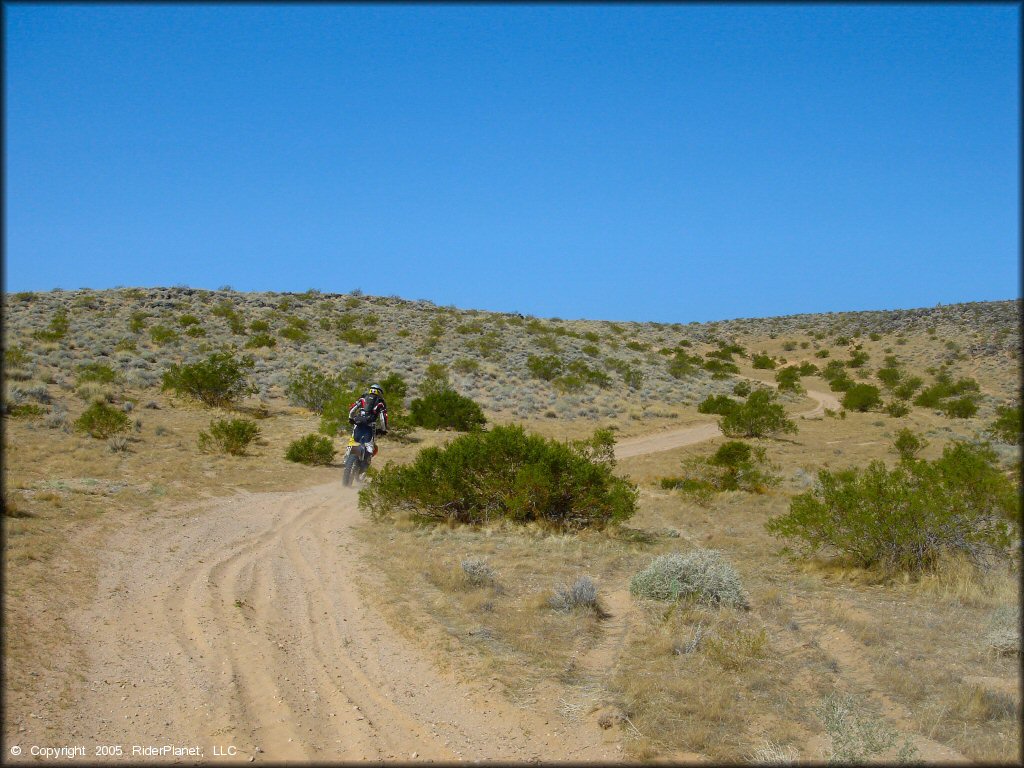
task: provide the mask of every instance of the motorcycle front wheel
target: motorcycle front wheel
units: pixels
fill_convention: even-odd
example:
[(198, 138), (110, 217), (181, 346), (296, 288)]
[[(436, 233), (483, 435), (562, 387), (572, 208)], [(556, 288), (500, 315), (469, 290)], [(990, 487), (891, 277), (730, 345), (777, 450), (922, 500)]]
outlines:
[(353, 482), (354, 476), (356, 469), (357, 458), (354, 453), (350, 453), (345, 459), (344, 463), (343, 476), (343, 486), (351, 486)]

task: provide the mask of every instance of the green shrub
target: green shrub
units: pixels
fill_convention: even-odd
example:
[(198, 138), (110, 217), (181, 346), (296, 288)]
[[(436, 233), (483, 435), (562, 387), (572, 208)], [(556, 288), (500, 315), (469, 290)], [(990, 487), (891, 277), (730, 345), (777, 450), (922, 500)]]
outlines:
[(5, 368), (14, 368), (27, 366), (31, 360), (25, 349), (19, 346), (12, 346), (4, 349), (4, 362)]
[(844, 408), (851, 411), (865, 412), (877, 408), (881, 407), (881, 399), (879, 389), (873, 386), (866, 384), (853, 384), (846, 392), (841, 401)]
[(723, 416), (720, 422), (721, 429), (727, 437), (764, 437), (783, 432), (795, 433), (797, 429), (795, 423), (787, 418), (782, 405), (775, 402), (777, 396), (775, 392), (761, 389), (753, 391), (748, 397), (746, 401)]
[(270, 325), (268, 321), (260, 319), (251, 322), (249, 327), (252, 332), (257, 333), (268, 333), (270, 330)]
[(200, 324), (200, 319), (194, 315), (190, 314), (184, 314), (178, 317), (178, 324), (185, 328)]
[(923, 383), (922, 378), (915, 376), (910, 376), (899, 383), (893, 390), (893, 395), (902, 400), (909, 400)]
[(764, 352), (753, 354), (752, 364), (755, 369), (775, 369), (777, 364), (774, 358)]
[(668, 366), (668, 371), (670, 375), (677, 379), (682, 379), (694, 375), (698, 370), (702, 363), (702, 358), (698, 355), (691, 355), (681, 349), (676, 349)]
[(819, 349), (815, 354), (816, 357), (824, 359), (830, 357), (830, 351), (827, 349)]
[(445, 389), (437, 392), (432, 392), (420, 398), (414, 399), (410, 405), (410, 416), (413, 424), (428, 429), (453, 429), (459, 431), (469, 431), (482, 428), (486, 421), (480, 406), (471, 399), (463, 396), (450, 389)]
[(232, 352), (221, 352), (212, 354), (205, 360), (189, 364), (173, 365), (162, 375), (162, 391), (171, 390), (180, 396), (190, 397), (210, 406), (229, 406), (246, 395), (255, 393), (258, 389), (247, 381), (247, 371), (254, 367), (253, 358), (246, 356), (238, 359)]
[(339, 333), (339, 339), (346, 342), (360, 346), (365, 346), (366, 344), (375, 342), (378, 338), (378, 333), (374, 330), (351, 328)]
[(876, 372), (876, 376), (888, 390), (892, 390), (901, 382), (902, 374), (898, 368), (892, 367), (886, 367), (880, 369)]
[(770, 533), (795, 540), (809, 553), (829, 548), (847, 556), (860, 566), (913, 571), (933, 567), (944, 554), (961, 553), (978, 563), (1005, 555), (1020, 516), (1020, 502), (1015, 484), (998, 469), (996, 453), (986, 447), (959, 443), (946, 446), (940, 459), (932, 462), (907, 458), (890, 471), (882, 461), (873, 461), (864, 471), (853, 469), (835, 472), (821, 470), (816, 488), (793, 499), (788, 514), (770, 519), (765, 525)]
[(996, 410), (997, 416), (994, 422), (990, 425), (989, 430), (1000, 442), (1011, 444), (1022, 444), (1022, 416), (1020, 404), (1012, 406), (999, 406)]
[(799, 394), (805, 390), (800, 383), (801, 372), (799, 368), (795, 366), (788, 366), (779, 370), (776, 374), (776, 379), (779, 391), (789, 391)]
[(821, 373), (815, 364), (805, 361), (799, 365), (799, 372), (801, 377), (818, 375)]
[(479, 363), (476, 359), (470, 358), (458, 358), (452, 365), (452, 369), (460, 373), (473, 373), (479, 371)]
[(246, 342), (244, 346), (249, 349), (262, 348), (272, 348), (277, 346), (277, 339), (266, 333), (257, 333), (249, 338)]
[(83, 363), (79, 366), (78, 383), (92, 382), (96, 382), (104, 384), (112, 383), (119, 378), (119, 374), (107, 364), (97, 362)]
[(62, 307), (56, 310), (49, 323), (47, 329), (39, 331), (33, 332), (33, 338), (44, 341), (56, 341), (65, 337), (69, 328), (69, 323), (67, 310)]
[(298, 370), (289, 380), (285, 388), (285, 392), (291, 405), (302, 407), (306, 408), (318, 414), (322, 414), (327, 403), (338, 393), (347, 389), (339, 376), (328, 376), (309, 364), (301, 366)]
[(698, 413), (726, 415), (739, 407), (740, 403), (726, 395), (710, 395), (697, 406)]
[(860, 351), (855, 351), (851, 356), (851, 357), (846, 363), (846, 368), (861, 368), (869, 360), (869, 356), (866, 352)]
[(160, 324), (150, 327), (150, 338), (153, 343), (161, 346), (167, 344), (176, 342), (179, 338), (179, 334), (172, 329)]
[(738, 396), (744, 398), (748, 396), (752, 390), (750, 382), (745, 380), (740, 380), (735, 383), (733, 387), (733, 393)]
[(200, 431), (198, 441), (200, 450), (205, 452), (213, 450), (232, 455), (244, 455), (246, 448), (260, 435), (260, 428), (253, 420), (240, 419), (229, 419), (212, 420), (208, 432)]
[(830, 694), (816, 711), (821, 719), (830, 738), (828, 763), (832, 765), (866, 764), (876, 760), (899, 745), (894, 762), (901, 764), (918, 762), (918, 751), (908, 735), (900, 741), (901, 734), (893, 729), (883, 717), (871, 713), (867, 708), (867, 702), (851, 695)]
[(193, 325), (186, 328), (185, 332), (189, 337), (198, 338), (207, 336), (206, 330), (202, 327), (197, 325)]
[(894, 448), (902, 460), (910, 460), (915, 458), (918, 453), (928, 446), (928, 442), (923, 438), (918, 436), (909, 429), (905, 428), (898, 432), (893, 444)]
[(422, 521), (477, 524), (500, 519), (521, 522), (537, 522), (556, 529), (573, 530), (590, 527), (599, 528), (627, 520), (636, 512), (637, 488), (613, 473), (613, 441), (607, 429), (590, 440), (567, 444), (526, 433), (520, 426), (498, 426), (487, 432), (473, 432), (456, 438), (443, 447), (425, 448), (410, 464), (399, 466), (389, 462), (359, 494), (359, 506), (379, 520), (403, 509)]
[(130, 420), (128, 415), (122, 410), (104, 402), (98, 401), (89, 406), (74, 423), (75, 429), (97, 439), (106, 439), (118, 433), (128, 431), (130, 427)]
[(885, 410), (888, 415), (892, 417), (897, 418), (907, 415), (910, 411), (910, 409), (903, 401), (893, 400), (885, 406)]
[(548, 381), (552, 380), (562, 373), (564, 365), (561, 359), (553, 355), (541, 356), (537, 356), (530, 354), (527, 359), (527, 367), (531, 375), (537, 378)]
[(978, 408), (975, 398), (968, 396), (946, 401), (942, 406), (942, 410), (948, 417), (955, 418), (969, 418), (976, 415)]
[(294, 325), (289, 325), (279, 331), (280, 336), (299, 343), (302, 343), (309, 340), (310, 336), (308, 332), (302, 328)]
[(739, 374), (739, 367), (734, 363), (716, 359), (705, 360), (703, 364), (704, 369), (712, 373), (712, 379), (726, 379), (732, 374)]
[(326, 436), (315, 434), (309, 434), (290, 443), (286, 451), (285, 456), (288, 460), (309, 465), (329, 465), (334, 459), (336, 452), (332, 440)]
[(630, 582), (630, 591), (633, 595), (651, 600), (674, 601), (685, 598), (713, 606), (726, 606), (749, 608), (749, 601), (735, 568), (723, 558), (719, 551), (698, 548), (687, 554), (671, 553), (656, 558), (644, 569), (634, 575)]

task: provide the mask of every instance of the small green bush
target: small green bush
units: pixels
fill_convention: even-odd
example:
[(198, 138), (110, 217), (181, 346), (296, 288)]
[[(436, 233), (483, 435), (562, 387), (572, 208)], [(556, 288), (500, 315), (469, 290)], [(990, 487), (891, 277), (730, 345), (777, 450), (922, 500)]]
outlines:
[(260, 319), (251, 322), (249, 326), (250, 330), (254, 333), (269, 333), (270, 329), (270, 325), (268, 321)]
[(723, 416), (719, 423), (723, 432), (727, 437), (766, 437), (782, 432), (795, 433), (797, 429), (796, 424), (786, 417), (783, 406), (776, 402), (777, 396), (775, 392), (763, 389), (752, 391), (746, 401)]
[(286, 451), (285, 456), (288, 460), (309, 465), (329, 465), (333, 460), (336, 454), (336, 450), (331, 439), (325, 436), (316, 434), (309, 434), (290, 443)]
[(309, 340), (310, 334), (301, 328), (293, 325), (288, 325), (279, 332), (280, 336), (299, 343), (302, 343)]
[(230, 352), (212, 353), (206, 360), (189, 364), (173, 365), (162, 375), (162, 391), (171, 390), (180, 396), (190, 397), (210, 406), (226, 407), (231, 405), (246, 395), (255, 393), (258, 389), (247, 381), (247, 371), (254, 367), (253, 359), (247, 356), (239, 358)]
[(205, 452), (214, 450), (232, 455), (244, 455), (247, 447), (260, 435), (260, 428), (253, 420), (239, 419), (229, 419), (212, 420), (208, 432), (203, 431), (199, 433), (198, 443), (200, 450)]
[(764, 352), (753, 354), (752, 364), (755, 369), (775, 369), (777, 364), (774, 358)]
[(733, 566), (724, 559), (719, 551), (698, 548), (687, 554), (673, 553), (655, 558), (650, 565), (633, 576), (630, 582), (630, 591), (633, 595), (651, 600), (674, 601), (685, 598), (713, 606), (726, 606), (749, 608), (749, 601), (737, 572)]
[(97, 362), (83, 363), (79, 366), (78, 383), (93, 382), (108, 384), (113, 382), (119, 378), (119, 374), (107, 364)]
[(17, 346), (12, 346), (4, 350), (4, 362), (5, 368), (15, 368), (27, 366), (30, 361), (30, 357), (24, 348)]
[(530, 354), (527, 359), (527, 367), (530, 373), (533, 377), (548, 381), (552, 380), (562, 373), (564, 365), (561, 359), (553, 355), (541, 356), (537, 356)]
[(787, 391), (799, 394), (805, 390), (800, 383), (801, 372), (799, 368), (795, 366), (787, 366), (777, 371), (775, 378), (778, 384), (778, 391)]
[(801, 377), (818, 375), (821, 373), (815, 364), (805, 361), (799, 365), (799, 372)]
[(692, 355), (681, 349), (674, 350), (673, 356), (668, 365), (668, 371), (671, 376), (677, 379), (683, 379), (694, 375), (699, 369), (702, 363), (702, 358), (698, 355)]
[(948, 417), (955, 418), (969, 418), (976, 415), (978, 408), (975, 399), (969, 396), (962, 397), (950, 400), (942, 404), (941, 409)]
[(89, 406), (74, 423), (75, 429), (97, 439), (106, 439), (118, 433), (128, 431), (130, 427), (130, 417), (122, 410), (103, 402), (98, 401)]
[(739, 397), (746, 398), (752, 390), (750, 382), (745, 380), (740, 380), (735, 383), (733, 387), (733, 393)]
[(903, 460), (911, 460), (928, 445), (927, 440), (918, 436), (909, 429), (905, 428), (898, 432), (893, 444), (895, 450)]
[(151, 327), (149, 332), (151, 341), (160, 346), (176, 342), (179, 338), (179, 334), (174, 330), (163, 325), (158, 324)]
[(469, 431), (482, 428), (487, 421), (479, 405), (470, 398), (460, 395), (450, 388), (437, 392), (432, 392), (420, 398), (414, 399), (409, 406), (412, 424), (428, 429), (453, 429), (459, 431)]
[(999, 406), (996, 410), (997, 417), (994, 422), (990, 425), (989, 430), (1000, 442), (1010, 444), (1022, 444), (1022, 414), (1020, 404), (1012, 406)]
[(480, 366), (478, 360), (471, 358), (458, 358), (452, 365), (452, 369), (460, 373), (473, 373), (478, 371)]
[(865, 470), (821, 471), (816, 488), (793, 499), (788, 514), (768, 520), (765, 528), (774, 535), (795, 540), (809, 553), (828, 548), (852, 558), (858, 566), (915, 571), (933, 567), (944, 554), (962, 554), (979, 563), (1006, 556), (1013, 532), (1019, 531), (1020, 502), (1016, 486), (998, 468), (996, 455), (989, 447), (955, 443), (945, 447), (942, 457), (932, 462), (907, 458), (890, 471), (882, 461), (873, 461)]
[(830, 351), (827, 349), (821, 349), (815, 352), (815, 356), (822, 359), (830, 357)]
[(62, 307), (56, 310), (49, 323), (47, 329), (33, 332), (33, 338), (44, 341), (57, 341), (65, 337), (69, 329), (69, 322), (67, 310)]
[[(697, 409), (699, 413), (725, 415), (731, 412), (740, 406), (740, 403), (726, 395), (710, 395), (699, 404)], [(746, 386), (749, 394), (749, 385)]]
[(739, 367), (734, 363), (716, 359), (704, 360), (703, 366), (705, 370), (712, 373), (712, 379), (727, 379), (730, 375), (739, 373)]
[(257, 333), (249, 338), (246, 342), (244, 346), (249, 349), (262, 348), (272, 348), (277, 346), (277, 339), (266, 333)]
[(903, 401), (895, 400), (889, 403), (885, 406), (885, 410), (888, 415), (895, 418), (899, 418), (905, 416), (910, 412), (910, 408)]
[(873, 386), (866, 384), (853, 384), (846, 392), (841, 400), (841, 404), (848, 410), (853, 411), (864, 412), (881, 407), (881, 399), (879, 389)]
[(898, 368), (892, 367), (887, 367), (879, 369), (876, 373), (876, 376), (888, 390), (892, 390), (899, 385), (902, 378), (902, 373)]
[(186, 328), (192, 326), (200, 324), (200, 319), (194, 315), (190, 314), (184, 314), (178, 317), (178, 321), (179, 325)]
[(291, 405), (302, 407), (306, 408), (318, 414), (323, 414), (325, 406), (340, 392), (348, 394), (347, 389), (340, 376), (329, 376), (321, 372), (309, 364), (300, 367), (298, 371), (290, 378), (285, 388), (285, 392)]
[(486, 432), (478, 431), (462, 435), (443, 446), (422, 449), (411, 464), (399, 466), (389, 462), (371, 484), (360, 491), (358, 504), (376, 519), (386, 518), (399, 511), (407, 511), (422, 521), (478, 524), (500, 519), (523, 523), (532, 521), (558, 530), (575, 530), (589, 527), (600, 528), (625, 521), (636, 512), (637, 487), (614, 474), (613, 444), (610, 432), (595, 435), (592, 440), (568, 444), (526, 433), (520, 426), (497, 426)]
[(339, 333), (339, 339), (348, 343), (361, 346), (377, 341), (378, 337), (377, 331), (366, 329), (350, 328)]

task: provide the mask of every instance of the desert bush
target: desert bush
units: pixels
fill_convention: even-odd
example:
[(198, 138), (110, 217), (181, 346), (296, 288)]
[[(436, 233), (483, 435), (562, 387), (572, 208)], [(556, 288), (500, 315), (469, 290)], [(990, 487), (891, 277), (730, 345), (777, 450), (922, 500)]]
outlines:
[(777, 371), (775, 378), (778, 384), (778, 391), (789, 391), (799, 394), (805, 390), (800, 383), (801, 372), (799, 367), (793, 366), (787, 366)]
[(106, 403), (98, 401), (89, 406), (74, 423), (75, 429), (97, 439), (107, 439), (118, 433), (128, 431), (130, 427), (130, 420), (127, 414), (122, 410)]
[(95, 382), (103, 384), (108, 384), (113, 382), (119, 378), (118, 373), (109, 366), (103, 363), (95, 362), (85, 363), (80, 365), (77, 380), (79, 384), (87, 382)]
[(200, 319), (194, 315), (190, 314), (181, 314), (178, 319), (178, 324), (185, 328), (191, 326), (200, 325)]
[(487, 422), (479, 405), (470, 398), (460, 395), (452, 389), (446, 389), (438, 392), (432, 392), (420, 398), (414, 399), (410, 405), (410, 415), (412, 424), (428, 429), (453, 429), (459, 431), (469, 431), (481, 428)]
[(4, 364), (5, 368), (11, 368), (24, 367), (28, 365), (30, 361), (29, 355), (23, 347), (17, 346), (12, 346), (4, 349)]
[[(871, 713), (864, 702), (849, 695), (841, 697), (836, 694), (829, 694), (817, 711), (831, 740), (828, 762), (832, 764), (863, 764), (874, 758), (878, 758), (896, 747), (900, 734), (891, 728), (881, 716)], [(896, 755), (896, 763), (907, 763), (915, 760), (917, 752), (909, 737), (905, 737)]]
[(452, 365), (452, 369), (460, 373), (473, 373), (479, 371), (479, 363), (476, 359), (470, 358), (458, 358)]
[(564, 365), (561, 359), (554, 355), (538, 356), (530, 354), (527, 359), (527, 367), (530, 373), (533, 377), (548, 381), (552, 380), (562, 373)]
[(1021, 654), (1021, 639), (1020, 606), (1004, 606), (995, 610), (990, 617), (983, 640), (985, 647), (990, 649), (998, 655), (1007, 655), (1012, 656)]
[(44, 341), (57, 341), (65, 337), (69, 328), (69, 322), (67, 310), (61, 306), (55, 312), (45, 330), (37, 331), (33, 333), (33, 338)]
[(881, 406), (881, 398), (878, 388), (867, 384), (855, 384), (846, 391), (841, 400), (843, 407), (851, 411), (865, 412), (869, 410), (877, 408)]
[[(520, 426), (498, 426), (487, 432), (469, 432), (443, 446), (423, 449), (410, 464), (398, 466), (390, 462), (376, 475), (374, 483), (360, 490), (359, 505), (377, 519), (385, 518), (399, 511), (409, 511), (416, 520), (476, 524), (501, 519), (524, 523), (533, 521), (554, 529), (573, 530), (590, 527), (600, 528), (625, 521), (636, 512), (637, 487), (612, 473), (613, 461), (596, 460), (580, 442), (567, 444), (526, 433)], [(596, 434), (593, 443), (603, 442)]]
[(699, 369), (702, 363), (702, 358), (698, 355), (692, 355), (681, 349), (676, 349), (668, 365), (668, 372), (673, 378), (680, 379), (686, 378), (695, 374)]
[(707, 464), (722, 470), (715, 486), (720, 490), (743, 490), (753, 492), (761, 492), (767, 486), (777, 483), (778, 479), (767, 472), (767, 464), (764, 448), (752, 446), (742, 441), (727, 441), (718, 448), (715, 453), (706, 460)]
[[(697, 409), (699, 413), (725, 415), (731, 412), (740, 406), (740, 403), (726, 395), (710, 395), (699, 403)], [(747, 390), (749, 395), (749, 385), (747, 385)]]
[(763, 389), (752, 391), (744, 402), (724, 415), (720, 421), (722, 432), (729, 437), (766, 437), (782, 432), (796, 433), (797, 428), (794, 422), (787, 418), (782, 405), (776, 402), (777, 396), (775, 392)]
[(553, 595), (549, 598), (548, 603), (551, 608), (560, 613), (570, 613), (577, 610), (587, 610), (601, 613), (598, 598), (596, 585), (589, 576), (581, 576), (570, 585), (560, 584), (555, 586)]
[(885, 410), (888, 415), (892, 417), (897, 418), (907, 415), (910, 411), (910, 408), (903, 402), (895, 400), (885, 405)]
[(150, 338), (153, 343), (160, 346), (176, 342), (179, 338), (179, 334), (174, 330), (161, 324), (153, 325), (149, 330)]
[(333, 460), (336, 454), (336, 450), (331, 439), (325, 436), (316, 434), (309, 434), (291, 442), (286, 450), (285, 458), (294, 462), (310, 465), (329, 465)]
[(755, 353), (752, 358), (752, 364), (755, 369), (775, 369), (777, 364), (774, 358), (764, 352), (759, 353)]
[(750, 382), (745, 380), (740, 380), (735, 383), (733, 387), (733, 393), (740, 397), (746, 398), (752, 390)]
[(928, 445), (928, 441), (923, 438), (918, 436), (909, 429), (905, 428), (898, 432), (893, 444), (894, 449), (903, 460), (910, 460), (915, 458)]
[(869, 359), (869, 355), (865, 352), (859, 350), (852, 353), (850, 359), (845, 362), (846, 368), (861, 368)]
[(1022, 444), (1022, 415), (1020, 404), (1009, 406), (999, 406), (996, 410), (996, 418), (988, 428), (991, 433), (999, 442), (1010, 444)]
[(851, 469), (835, 472), (821, 470), (816, 488), (793, 499), (787, 514), (770, 519), (765, 526), (771, 534), (795, 540), (809, 553), (828, 548), (847, 556), (860, 566), (897, 570), (918, 571), (932, 568), (943, 555), (961, 553), (979, 565), (1004, 556), (1014, 530), (1019, 524), (1020, 502), (1015, 485), (996, 466), (997, 455), (988, 447), (957, 443), (945, 447), (942, 457), (932, 462), (907, 459), (890, 471), (882, 461), (874, 461), (864, 470)]
[(246, 342), (244, 346), (248, 349), (265, 348), (272, 348), (277, 346), (277, 339), (267, 333), (257, 333), (250, 337)]
[(885, 367), (876, 371), (876, 376), (888, 390), (892, 390), (899, 384), (902, 378), (902, 373), (898, 368), (892, 367)]
[(897, 385), (893, 389), (893, 395), (901, 400), (909, 400), (923, 383), (922, 378), (915, 376), (911, 376), (904, 379)]
[(244, 455), (246, 448), (260, 435), (260, 428), (255, 422), (247, 419), (227, 419), (211, 420), (209, 432), (203, 431), (199, 432), (198, 443), (200, 450), (206, 452), (214, 450), (232, 455)]
[(978, 407), (975, 399), (969, 396), (962, 397), (950, 400), (942, 404), (941, 409), (948, 417), (955, 418), (970, 418), (977, 414)]
[(703, 365), (704, 369), (711, 373), (713, 379), (726, 379), (730, 375), (739, 373), (739, 367), (734, 363), (717, 359), (710, 359), (704, 361)]
[(816, 365), (810, 362), (805, 361), (798, 366), (798, 369), (801, 377), (819, 375), (820, 371)]
[(326, 405), (338, 393), (348, 389), (338, 375), (330, 376), (307, 364), (300, 367), (298, 371), (291, 376), (285, 388), (285, 392), (291, 405), (307, 408), (317, 414), (322, 414)]
[(461, 567), (467, 583), (473, 587), (478, 587), (492, 585), (497, 582), (497, 575), (494, 569), (483, 559), (474, 557), (469, 557), (461, 561)]
[(290, 340), (298, 343), (302, 343), (309, 340), (310, 336), (308, 332), (302, 328), (292, 325), (288, 325), (280, 330), (279, 335)]
[(630, 593), (636, 596), (653, 600), (674, 601), (684, 597), (706, 605), (748, 608), (749, 602), (737, 572), (733, 566), (725, 560), (718, 551), (699, 548), (686, 554), (672, 553), (655, 558), (647, 567), (634, 575), (630, 582)]
[(826, 349), (820, 349), (815, 352), (815, 357), (824, 359), (830, 357), (830, 350)]
[(246, 356), (239, 358), (229, 350), (212, 354), (204, 360), (188, 364), (174, 364), (164, 372), (162, 379), (162, 391), (171, 390), (180, 396), (190, 397), (210, 406), (226, 407), (231, 405), (246, 395), (256, 393), (258, 388), (247, 381), (247, 371), (254, 367), (253, 358)]
[(257, 334), (264, 333), (269, 333), (270, 329), (270, 323), (267, 321), (262, 319), (258, 319), (250, 322), (249, 328), (252, 332)]
[(378, 337), (377, 331), (369, 329), (350, 328), (339, 333), (339, 339), (348, 343), (361, 346), (377, 341)]

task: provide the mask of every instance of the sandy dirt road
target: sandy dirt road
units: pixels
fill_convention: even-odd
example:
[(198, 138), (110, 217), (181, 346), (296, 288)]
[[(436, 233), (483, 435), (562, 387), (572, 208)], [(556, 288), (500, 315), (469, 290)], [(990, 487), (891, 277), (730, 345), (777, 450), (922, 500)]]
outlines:
[[(492, 681), (462, 682), (437, 670), (418, 649), (394, 632), (355, 585), (362, 571), (352, 528), (361, 522), (356, 493), (336, 482), (293, 493), (241, 494), (155, 515), (114, 542), (103, 565), (99, 599), (73, 619), (75, 631), (90, 655), (78, 699), (68, 711), (49, 714), (48, 732), (67, 734), (67, 743), (123, 745), (130, 759), (132, 745), (199, 747), (205, 761), (475, 761), (597, 761), (617, 758), (616, 745), (595, 726), (574, 728), (543, 703), (525, 710), (508, 703)], [(16, 735), (17, 743), (50, 743), (30, 732)], [(134, 760), (173, 761), (176, 757), (142, 755)]]

